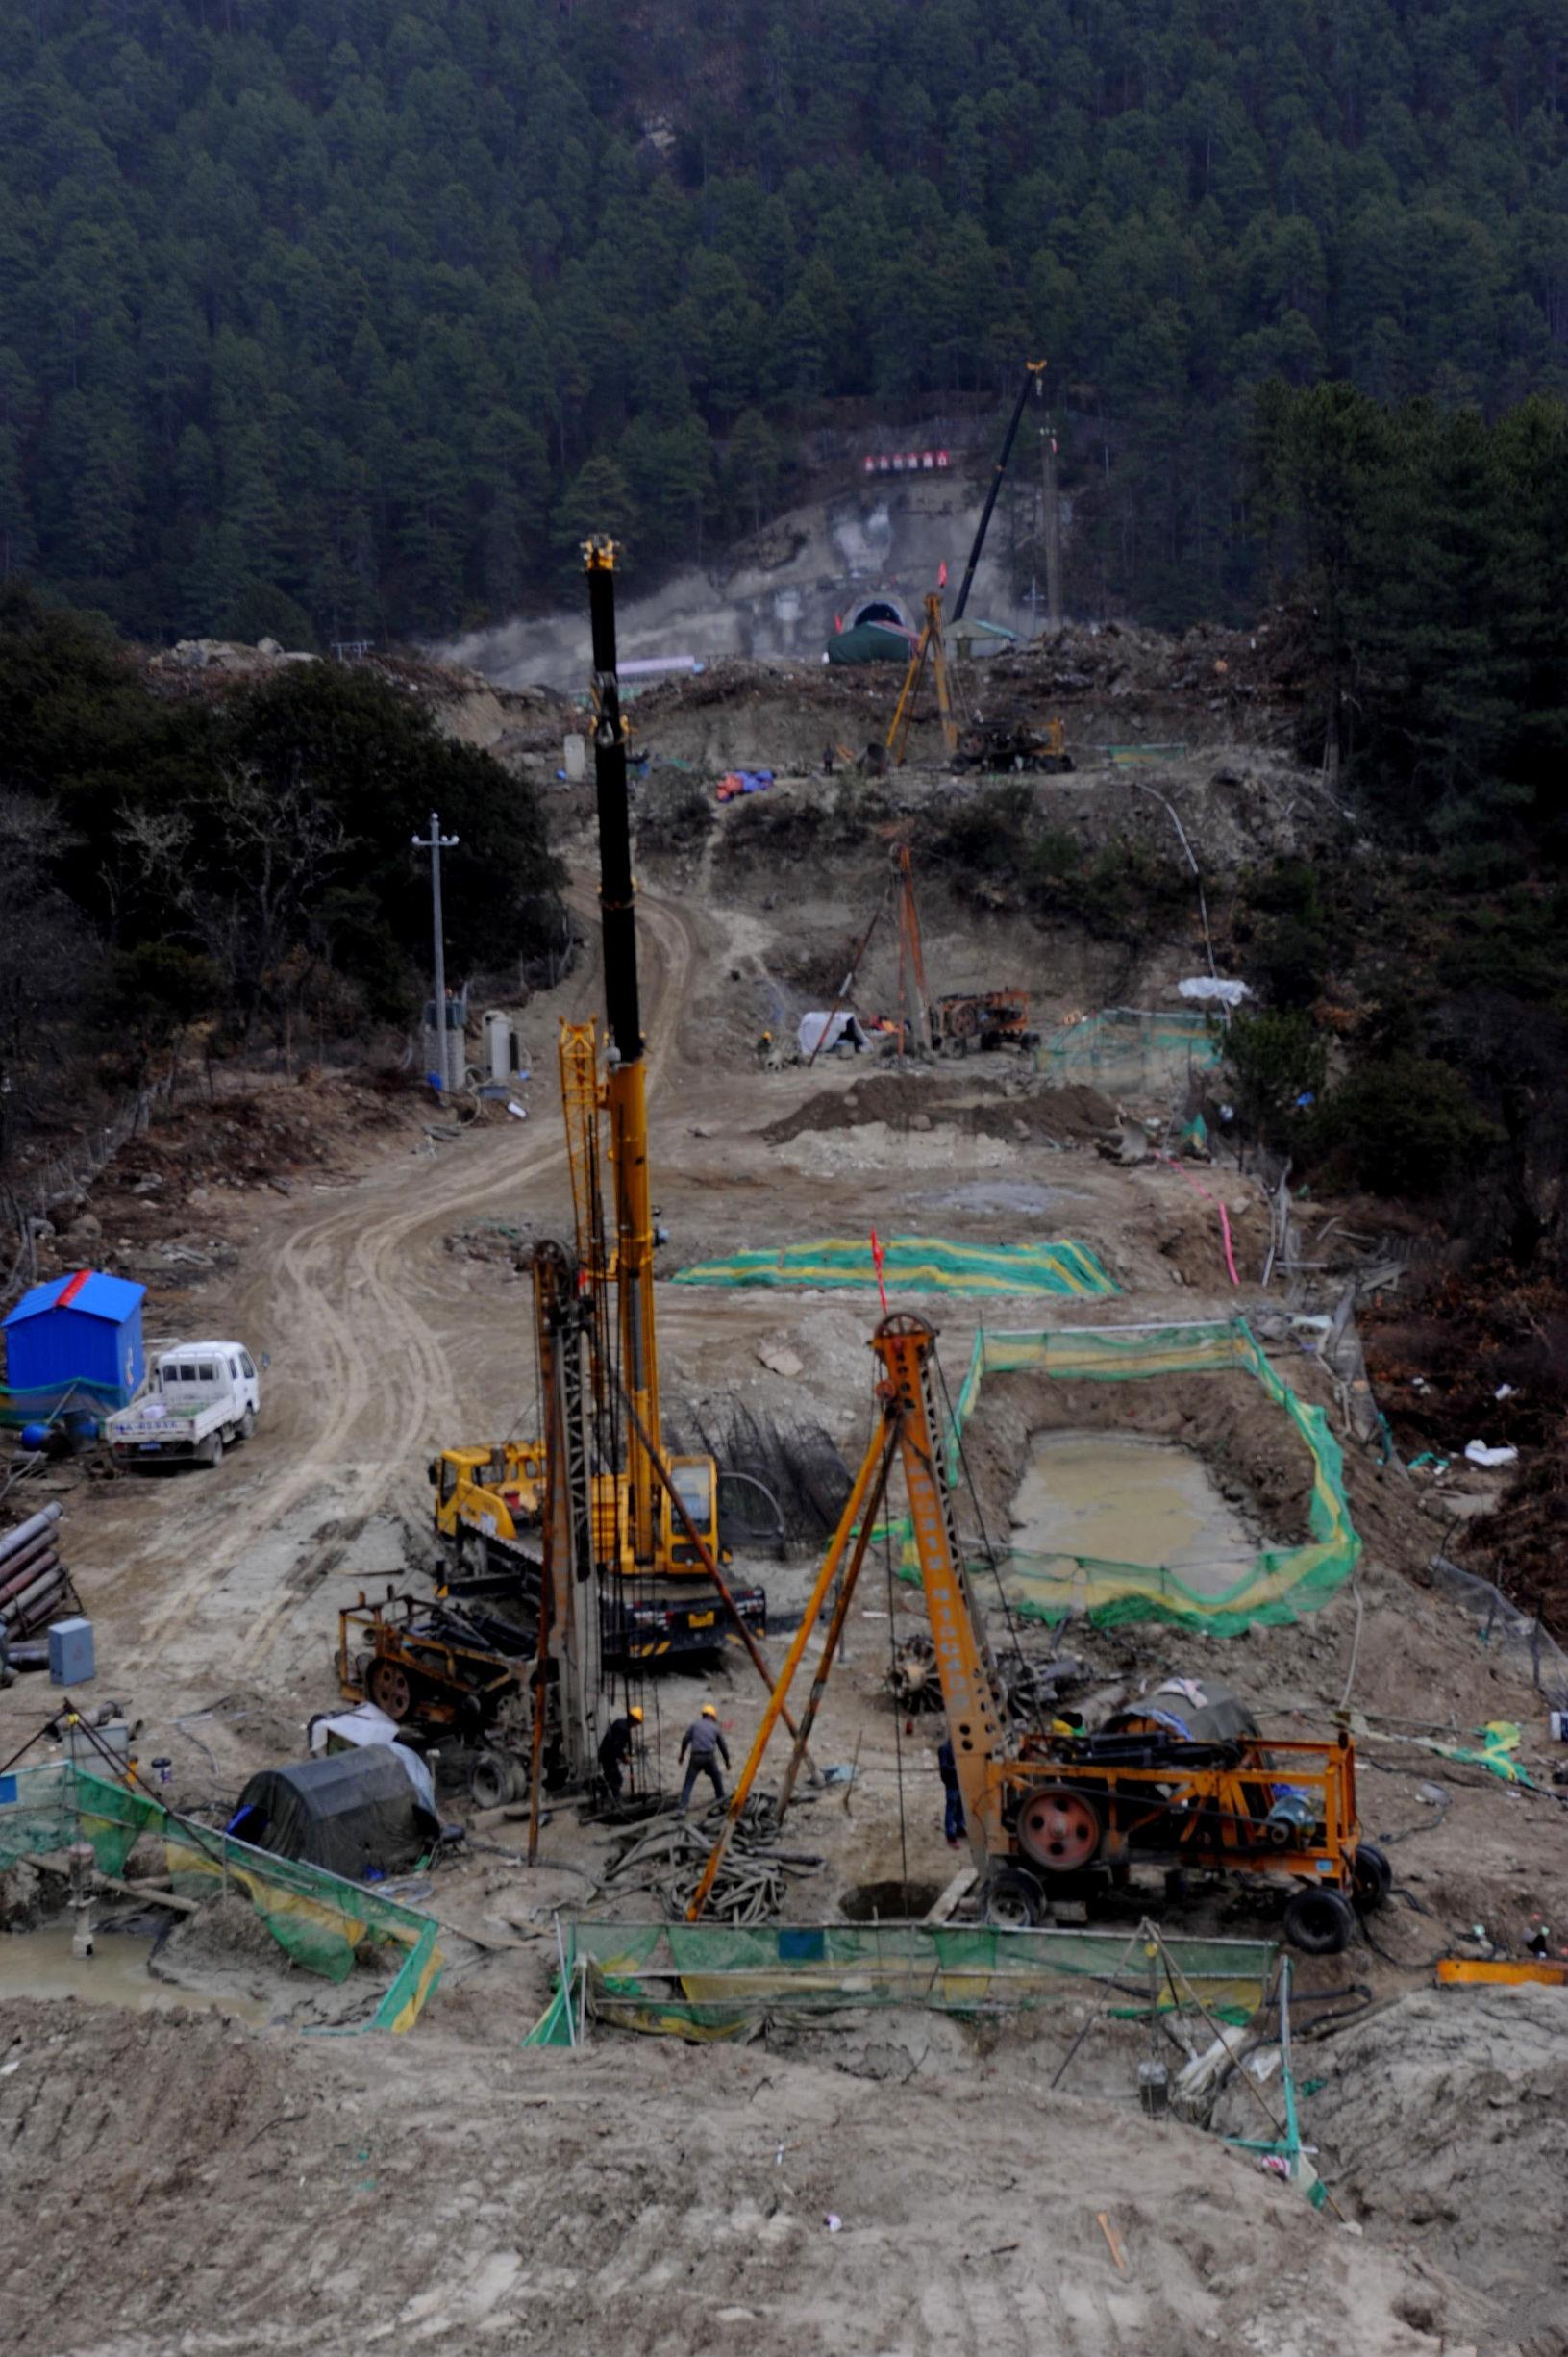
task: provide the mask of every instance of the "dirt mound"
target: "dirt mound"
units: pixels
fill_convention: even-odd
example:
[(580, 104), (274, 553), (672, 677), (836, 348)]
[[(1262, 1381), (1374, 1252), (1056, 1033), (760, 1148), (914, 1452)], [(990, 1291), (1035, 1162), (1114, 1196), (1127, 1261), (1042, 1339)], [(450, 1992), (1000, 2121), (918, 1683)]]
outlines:
[(847, 1091), (824, 1090), (759, 1133), (769, 1143), (787, 1143), (805, 1133), (846, 1130), (876, 1121), (906, 1132), (941, 1126), (968, 1135), (1027, 1141), (1087, 1141), (1112, 1127), (1116, 1110), (1097, 1090), (1081, 1083), (1058, 1089), (1018, 1090), (1016, 1083), (946, 1083), (919, 1074), (888, 1073), (870, 1076)]
[(1341, 2205), (1384, 2239), (1407, 2231), (1436, 2264), (1495, 2304), (1500, 2331), (1517, 2337), (1561, 2329), (1568, 2305), (1568, 2047), (1563, 2039), (1563, 1993), (1545, 1989), (1417, 1991), (1384, 2013), (1302, 2054), (1300, 2072), (1325, 2082), (1306, 2102), (1305, 2133), (1322, 2146), (1321, 2168)]
[(674, 2357), (744, 2345), (755, 2357), (824, 2357), (846, 2343), (873, 2351), (934, 2348), (1087, 2357), (1158, 2348), (1164, 2357), (1344, 2347), (1362, 2357), (1430, 2357), (1474, 2336), (1475, 2304), (1431, 2270), (1356, 2240), (1214, 2140), (1172, 2123), (1149, 2128), (1122, 2104), (1053, 2094), (1021, 2080), (1015, 2052), (901, 2083), (753, 2051), (698, 2050), (604, 2036), (573, 2057), (460, 2042), (430, 2019), (410, 2038), (314, 2043), (245, 2035), (209, 2022), (21, 2004), (17, 2069), (0, 2083), (8, 2198), (0, 2215), (9, 2345), (17, 2357), (82, 2357), (104, 2348), (111, 2295), (114, 2357), (153, 2357), (177, 2340), (187, 2357), (243, 2349), (336, 2350), (379, 2345), (549, 2347), (567, 2357)]
[(188, 1315), (176, 1296), (212, 1277), (232, 1272), (257, 1196), (299, 1197), (353, 1169), (367, 1143), (418, 1128), (422, 1109), (411, 1086), (399, 1075), (385, 1080), (311, 1070), (294, 1079), (273, 1074), (221, 1075), (211, 1091), (192, 1080), (177, 1099), (158, 1105), (149, 1127), (135, 1134), (87, 1189), (53, 1205), (50, 1228), (38, 1234), (35, 1252), (38, 1279), (87, 1265), (146, 1283), (153, 1298), (148, 1317), (189, 1332)]

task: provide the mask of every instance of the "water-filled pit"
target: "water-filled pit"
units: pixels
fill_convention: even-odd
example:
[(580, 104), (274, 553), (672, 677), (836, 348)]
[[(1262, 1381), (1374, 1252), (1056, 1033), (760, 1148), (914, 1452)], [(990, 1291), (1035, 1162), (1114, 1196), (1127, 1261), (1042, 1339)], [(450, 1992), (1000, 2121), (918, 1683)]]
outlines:
[(1013, 1551), (1024, 1557), (1088, 1557), (1110, 1563), (1169, 1569), (1201, 1593), (1221, 1593), (1246, 1571), (1261, 1542), (1220, 1491), (1204, 1457), (1174, 1442), (1129, 1433), (1051, 1430), (1032, 1436), (1028, 1465), (1011, 1505)]
[(151, 1935), (95, 1927), (93, 1953), (81, 1959), (72, 1954), (73, 1927), (69, 1922), (0, 1936), (0, 2001), (24, 1997), (41, 1999), (72, 1998), (85, 2003), (117, 2006), (137, 2011), (215, 2010), (258, 2023), (269, 2019), (268, 2008), (253, 1999), (232, 1993), (208, 1993), (161, 1978), (148, 1968), (159, 1942)]

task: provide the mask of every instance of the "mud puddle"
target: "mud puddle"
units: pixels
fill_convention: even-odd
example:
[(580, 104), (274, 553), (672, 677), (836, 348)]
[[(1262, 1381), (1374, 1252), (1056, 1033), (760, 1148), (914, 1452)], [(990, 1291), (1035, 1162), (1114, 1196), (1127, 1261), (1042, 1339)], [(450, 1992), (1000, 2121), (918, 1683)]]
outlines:
[(1217, 1488), (1204, 1459), (1177, 1443), (1136, 1435), (1068, 1431), (1038, 1434), (1032, 1441), (1029, 1466), (1012, 1504), (1012, 1546), (1019, 1555), (1090, 1557), (1108, 1562), (1171, 1569), (1203, 1592), (1216, 1592), (1232, 1583), (1249, 1566), (1259, 1544)]
[(72, 1928), (67, 1924), (0, 1937), (0, 2002), (20, 1997), (54, 1999), (72, 1997), (86, 2003), (118, 2006), (136, 2011), (215, 2010), (260, 2025), (270, 2018), (268, 2008), (251, 1999), (184, 1988), (153, 1976), (148, 1968), (156, 1943), (151, 1936), (97, 1930), (93, 1955), (79, 1959), (72, 1955)]

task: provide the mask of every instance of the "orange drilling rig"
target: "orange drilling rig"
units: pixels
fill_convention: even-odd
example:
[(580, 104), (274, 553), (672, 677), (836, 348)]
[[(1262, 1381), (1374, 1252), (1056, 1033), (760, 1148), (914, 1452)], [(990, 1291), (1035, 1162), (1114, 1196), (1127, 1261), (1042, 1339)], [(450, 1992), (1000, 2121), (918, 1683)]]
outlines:
[(856, 1482), (687, 1913), (700, 1917), (811, 1634), (834, 1598), (809, 1698), (801, 1716), (780, 1797), (780, 1816), (786, 1810), (894, 1466), (900, 1465), (969, 1838), (988, 1920), (1019, 1928), (1048, 1920), (1053, 1899), (1080, 1899), (1107, 1882), (1123, 1883), (1138, 1865), (1226, 1873), (1287, 1886), (1283, 1931), (1304, 1951), (1328, 1954), (1344, 1948), (1355, 1927), (1355, 1908), (1379, 1905), (1392, 1885), (1386, 1859), (1359, 1836), (1353, 1741), (1342, 1731), (1326, 1741), (1266, 1739), (1247, 1732), (1220, 1740), (1190, 1740), (1151, 1715), (1113, 1734), (1070, 1733), (1058, 1725), (1015, 1731), (958, 1542), (933, 1391), (935, 1331), (917, 1316), (891, 1314), (875, 1330), (879, 1413)]

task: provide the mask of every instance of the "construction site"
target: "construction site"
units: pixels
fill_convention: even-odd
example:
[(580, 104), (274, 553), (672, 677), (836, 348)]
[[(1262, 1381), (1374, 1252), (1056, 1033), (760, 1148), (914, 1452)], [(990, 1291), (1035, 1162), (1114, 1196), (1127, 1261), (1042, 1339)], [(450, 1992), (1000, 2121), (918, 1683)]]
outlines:
[[(1248, 867), (1356, 839), (1331, 780), (1295, 755), (1289, 633), (1068, 631), (976, 654), (933, 590), (887, 663), (738, 659), (621, 686), (613, 545), (585, 549), (591, 685), (526, 690), (411, 659), (406, 688), (539, 788), (569, 874), (574, 940), (557, 983), (480, 1018), (436, 969), (417, 1083), (261, 1072), (174, 1098), (53, 1204), (7, 1308), (7, 1487), (0, 1515), (0, 2134), (7, 2156), (7, 2345), (21, 2357), (196, 2357), (289, 2347), (819, 2351), (1407, 2357), (1568, 2353), (1560, 2221), (1568, 1990), (1568, 1659), (1466, 1532), (1498, 1499), (1515, 1452), (1482, 1445), (1442, 1481), (1403, 1455), (1366, 1368), (1361, 1323), (1406, 1277), (1412, 1224), (1297, 1188), (1236, 1118), (1223, 905)], [(1025, 806), (1106, 917), (1027, 900), (1022, 876), (964, 844)], [(1119, 918), (1130, 873), (1156, 917)]]

